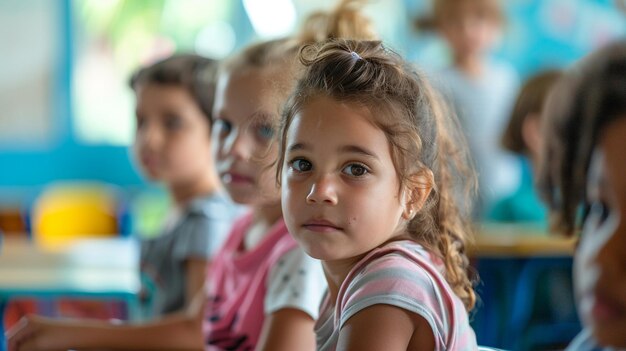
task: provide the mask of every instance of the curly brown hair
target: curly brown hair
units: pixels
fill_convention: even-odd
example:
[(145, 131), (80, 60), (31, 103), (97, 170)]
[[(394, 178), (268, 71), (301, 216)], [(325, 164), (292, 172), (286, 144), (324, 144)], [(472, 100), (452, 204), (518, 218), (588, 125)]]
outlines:
[(588, 171), (592, 155), (602, 131), (610, 122), (626, 116), (626, 39), (611, 44), (595, 52), (583, 60), (566, 74), (554, 87), (544, 109), (542, 119), (544, 124), (545, 142), (539, 176), (538, 186), (543, 196), (550, 206), (552, 214), (551, 223), (553, 230), (572, 235), (581, 223), (579, 207), (586, 204), (582, 219), (590, 207), (585, 202)]
[[(420, 186), (412, 183), (412, 175), (424, 171), (433, 173), (433, 188), (421, 210), (408, 223), (407, 229), (409, 236), (440, 257), (444, 263), (446, 279), (469, 311), (473, 308), (476, 300), (472, 282), (468, 275), (469, 262), (465, 250), (466, 243), (473, 237), (469, 217), (472, 191), (476, 188), (476, 177), (470, 162), (465, 142), (456, 120), (425, 78), (398, 55), (384, 47), (380, 41), (363, 41), (336, 39), (320, 44), (306, 46), (301, 49), (299, 58), (306, 68), (284, 110), (279, 133), (280, 143), (277, 177), (279, 182), (282, 170), (287, 132), (294, 117), (313, 98), (320, 95), (366, 107), (375, 117), (374, 124), (384, 132), (391, 147), (392, 159), (401, 184), (401, 189), (408, 185)], [(468, 208), (460, 208), (459, 204), (464, 204)]]

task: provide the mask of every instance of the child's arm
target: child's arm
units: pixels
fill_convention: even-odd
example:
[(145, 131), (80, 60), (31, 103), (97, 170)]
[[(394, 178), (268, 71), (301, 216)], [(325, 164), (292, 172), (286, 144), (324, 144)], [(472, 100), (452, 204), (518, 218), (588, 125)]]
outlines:
[(185, 262), (186, 285), (185, 288), (185, 308), (190, 305), (190, 304), (199, 291), (203, 290), (207, 274), (208, 267), (209, 261), (199, 258), (188, 258)]
[(204, 293), (197, 295), (184, 313), (174, 314), (150, 323), (133, 325), (129, 324), (116, 325), (102, 321), (68, 320), (64, 321), (34, 316), (30, 316), (23, 319), (7, 333), (10, 351), (51, 350), (65, 350), (70, 348), (83, 350), (96, 349), (125, 350), (203, 350), (203, 340), (202, 325), (204, 306)]
[(315, 344), (314, 321), (317, 316), (321, 300), (326, 288), (326, 282), (320, 262), (308, 256), (299, 247), (284, 254), (270, 271), (265, 299), (265, 319), (256, 350), (286, 351), (297, 350), (315, 350)]
[(256, 351), (263, 351), (268, 350), (277, 351), (300, 350), (304, 351), (311, 350), (315, 350), (316, 341), (314, 335), (314, 321), (312, 317), (303, 311), (291, 308), (284, 308), (273, 313), (266, 317), (259, 342), (256, 347)]
[(336, 350), (339, 351), (400, 350), (404, 351), (408, 349), (415, 350), (435, 350), (435, 342), (433, 332), (429, 324), (423, 317), (400, 308), (389, 305), (377, 304), (364, 309), (360, 311), (347, 320), (340, 331)]
[(34, 316), (30, 316), (23, 319), (18, 330), (12, 330), (9, 334), (9, 351), (35, 351), (76, 349), (83, 350), (96, 349), (129, 350), (203, 350), (201, 325), (191, 320), (178, 317), (167, 318), (154, 323), (143, 325), (115, 325), (99, 321), (62, 321)]

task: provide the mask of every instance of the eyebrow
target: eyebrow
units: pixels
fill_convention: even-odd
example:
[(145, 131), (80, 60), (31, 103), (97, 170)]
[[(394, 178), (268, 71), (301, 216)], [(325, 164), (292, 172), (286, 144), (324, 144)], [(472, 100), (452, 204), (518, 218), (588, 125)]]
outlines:
[(360, 154), (364, 156), (366, 156), (370, 158), (378, 159), (374, 152), (372, 152), (362, 147), (354, 145), (347, 145), (340, 148), (341, 153), (342, 152), (349, 153), (355, 153)]
[[(255, 111), (247, 117), (244, 121), (244, 123), (248, 122), (265, 123), (272, 123), (273, 119), (272, 114), (262, 111)], [(213, 117), (214, 119), (218, 119), (231, 120), (228, 113), (223, 109), (218, 111)]]
[[(365, 148), (359, 146), (353, 145), (347, 145), (339, 148), (339, 151), (345, 153), (355, 153), (360, 154), (364, 156), (378, 160), (378, 156), (373, 152), (370, 151)], [(311, 148), (309, 144), (303, 143), (297, 143), (290, 146), (286, 151), (291, 152), (301, 150), (310, 150)]]
[(301, 150), (306, 150), (311, 148), (306, 145), (307, 144), (301, 143), (297, 143), (292, 145), (286, 150), (289, 152)]
[(249, 117), (250, 120), (254, 119), (255, 121), (270, 122), (274, 119), (272, 114), (262, 110), (258, 110), (258, 111), (253, 112)]

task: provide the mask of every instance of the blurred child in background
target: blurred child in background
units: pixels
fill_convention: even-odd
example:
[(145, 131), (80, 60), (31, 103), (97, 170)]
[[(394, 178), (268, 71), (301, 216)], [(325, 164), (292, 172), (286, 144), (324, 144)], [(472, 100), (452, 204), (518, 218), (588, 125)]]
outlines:
[[(211, 150), (211, 117), (217, 62), (202, 56), (178, 54), (138, 70), (129, 80), (136, 97), (136, 130), (133, 148), (136, 160), (143, 174), (148, 180), (161, 183), (166, 187), (173, 206), (158, 237), (142, 241), (140, 269), (145, 282), (151, 282), (143, 287), (145, 318), (156, 317), (183, 310), (192, 298), (203, 286), (208, 262), (224, 240), (236, 214), (235, 207), (223, 191), (215, 167)], [(71, 317), (103, 319), (103, 313), (92, 305), (72, 301), (63, 303), (62, 310), (68, 310)]]
[(218, 141), (217, 164), (224, 184), (235, 201), (251, 205), (252, 212), (239, 220), (211, 270), (209, 294), (209, 317), (205, 324), (208, 344), (218, 349), (250, 349), (256, 346), (256, 350), (314, 350), (316, 345), (313, 332), (313, 325), (318, 316), (318, 307), (326, 287), (320, 263), (304, 253), (288, 232), (283, 219), (279, 189), (274, 176), (277, 153), (274, 131), (283, 105), (292, 88), (300, 67), (295, 58), (298, 48), (305, 43), (339, 37), (372, 37), (371, 25), (359, 12), (359, 2), (343, 0), (334, 11), (326, 14), (315, 13), (304, 22), (303, 32), (291, 39), (270, 41), (251, 46), (224, 64), (219, 77), (215, 106), (216, 125), (214, 138)]
[[(558, 70), (547, 70), (529, 78), (520, 91), (501, 141), (505, 149), (518, 155), (522, 173), (520, 185), (513, 193), (495, 202), (487, 214), (487, 221), (514, 223), (520, 228), (541, 233), (548, 233), (548, 211), (535, 189), (538, 168), (545, 136), (542, 132), (542, 112), (547, 98), (553, 87), (562, 76), (562, 72)], [(562, 331), (564, 340), (569, 340), (570, 336), (564, 336), (568, 333), (574, 333), (578, 325), (572, 293), (571, 267), (561, 267), (546, 268), (539, 280), (536, 293), (529, 290), (528, 294), (536, 294), (534, 311), (531, 322), (540, 321), (545, 325), (567, 322), (573, 325), (572, 331)]]
[(495, 59), (490, 55), (501, 34), (505, 21), (505, 15), (499, 0), (434, 0), (434, 25), (449, 45), (452, 57), (452, 64), (437, 74), (435, 81), (456, 109), (468, 139), (469, 145), (475, 160), (479, 178), (481, 196), (477, 215), (484, 215), (484, 211), (496, 198), (513, 190), (517, 185), (518, 171), (515, 159), (500, 150), (498, 142), (504, 127), (519, 86), (519, 80), (513, 68), (505, 62)]
[(236, 209), (223, 190), (215, 168), (211, 145), (212, 110), (217, 62), (199, 55), (176, 55), (140, 70), (131, 77), (130, 84), (136, 95), (136, 133), (134, 147), (135, 154), (143, 172), (150, 180), (164, 183), (174, 204), (160, 236), (141, 242), (141, 271), (155, 285), (150, 290), (155, 293), (152, 297), (152, 314), (158, 316), (183, 310), (204, 285), (207, 265), (224, 240), (236, 214)]
[(585, 328), (584, 332), (567, 348), (574, 351), (626, 349), (626, 247), (626, 41), (622, 40), (597, 51), (586, 58), (572, 69), (558, 82), (549, 98), (544, 113), (546, 140), (540, 174), (540, 188), (553, 213), (553, 226), (565, 234), (573, 234), (582, 228), (581, 239), (575, 255), (574, 280), (578, 311)]
[(486, 219), (490, 221), (535, 224), (542, 226), (547, 223), (547, 211), (535, 191), (535, 173), (539, 163), (541, 147), (543, 143), (541, 129), (541, 113), (546, 99), (550, 90), (560, 77), (562, 72), (555, 70), (549, 70), (540, 73), (528, 79), (522, 88), (517, 98), (507, 126), (502, 135), (501, 144), (505, 149), (518, 155), (522, 171), (520, 185), (513, 193), (497, 201), (488, 212)]
[(323, 288), (323, 277), (318, 263), (304, 254), (289, 235), (282, 219), (279, 192), (271, 175), (276, 154), (273, 124), (280, 109), (282, 89), (288, 85), (291, 78), (290, 61), (284, 57), (286, 40), (276, 40), (251, 46), (227, 61), (220, 71), (214, 110), (216, 118), (214, 137), (217, 143), (216, 161), (220, 176), (227, 190), (235, 202), (250, 206), (251, 212), (237, 220), (229, 237), (210, 270), (207, 313), (204, 323), (205, 341), (210, 350), (314, 350), (312, 327)]
[[(315, 328), (318, 350), (477, 350), (476, 339), (467, 314), (474, 307), (475, 295), (469, 275), (465, 245), (472, 237), (467, 209), (459, 209), (459, 203), (469, 207), (474, 176), (460, 130), (424, 78), (398, 56), (376, 41), (335, 40), (319, 45), (306, 46), (299, 56), (306, 69), (285, 109), (280, 131), (281, 143), (279, 166), (285, 220), (290, 231), (310, 256), (322, 260), (328, 288)], [(458, 177), (464, 182), (459, 188)]]
[[(216, 76), (217, 62), (197, 55), (178, 54), (141, 69), (132, 76), (129, 84), (136, 94), (136, 133), (133, 149), (141, 169), (147, 178), (165, 185), (174, 205), (160, 236), (141, 242), (141, 272), (151, 284), (144, 288), (144, 294), (149, 294), (150, 309), (146, 314), (156, 319), (183, 312), (190, 307), (193, 297), (202, 292), (210, 261), (225, 239), (238, 211), (223, 190), (214, 163), (211, 138), (212, 110)], [(35, 318), (31, 320), (31, 340), (19, 349), (52, 349), (82, 347), (90, 342), (98, 345), (114, 325), (103, 321), (78, 321), (66, 324), (49, 320)], [(78, 326), (91, 326), (95, 332), (87, 333)]]

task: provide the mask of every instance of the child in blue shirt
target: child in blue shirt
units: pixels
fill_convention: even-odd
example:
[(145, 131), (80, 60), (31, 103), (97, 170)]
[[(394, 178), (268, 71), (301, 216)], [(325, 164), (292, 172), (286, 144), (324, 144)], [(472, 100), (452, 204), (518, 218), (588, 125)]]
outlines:
[(451, 64), (436, 75), (434, 80), (455, 108), (467, 137), (479, 176), (480, 201), (476, 215), (482, 215), (487, 207), (497, 198), (515, 187), (517, 179), (517, 165), (514, 157), (503, 152), (499, 146), (499, 138), (505, 124), (519, 87), (519, 79), (513, 67), (506, 62), (494, 58), (491, 54), (501, 34), (505, 20), (504, 12), (499, 0), (434, 0), (434, 25), (447, 43), (451, 52)]
[(547, 211), (537, 194), (534, 187), (535, 175), (539, 161), (542, 141), (541, 124), (541, 113), (546, 99), (551, 89), (561, 76), (561, 72), (557, 70), (548, 70), (537, 74), (526, 81), (519, 94), (512, 111), (507, 125), (501, 138), (501, 144), (507, 150), (518, 155), (521, 171), (521, 179), (519, 187), (513, 192), (501, 198), (489, 209), (487, 216), (488, 221), (534, 224), (540, 227), (544, 227), (547, 220)]

